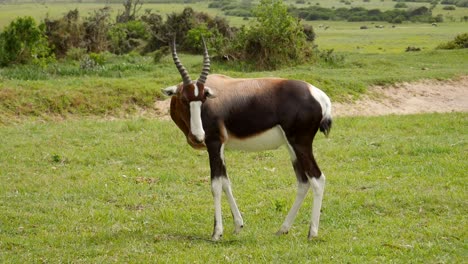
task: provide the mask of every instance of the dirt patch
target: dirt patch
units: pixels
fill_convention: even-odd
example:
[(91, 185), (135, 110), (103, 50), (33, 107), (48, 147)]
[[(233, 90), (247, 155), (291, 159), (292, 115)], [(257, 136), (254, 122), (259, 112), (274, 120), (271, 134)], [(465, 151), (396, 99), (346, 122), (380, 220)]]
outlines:
[(409, 83), (402, 83), (389, 86), (383, 86), (371, 87), (368, 93), (359, 100), (351, 103), (333, 103), (333, 110), (334, 116), (372, 116), (394, 114), (406, 114), (427, 113), (440, 112), (438, 113), (451, 112), (468, 112), (468, 75), (457, 79), (441, 81), (433, 80), (425, 80)]
[(156, 117), (157, 117), (163, 120), (170, 120), (170, 116), (169, 112), (170, 106), (170, 99), (165, 99), (167, 100), (160, 101), (156, 101), (154, 104), (154, 108), (156, 113)]
[[(464, 76), (457, 79), (440, 81), (434, 80), (425, 80), (409, 83), (402, 83), (389, 86), (381, 86), (371, 87), (368, 93), (358, 100), (351, 103), (333, 103), (333, 116), (373, 116), (393, 114), (405, 114), (428, 113), (437, 112), (441, 113), (446, 112), (468, 112), (468, 76)], [(154, 107), (157, 118), (168, 120), (170, 119), (169, 115), (170, 99), (162, 101), (156, 101)]]

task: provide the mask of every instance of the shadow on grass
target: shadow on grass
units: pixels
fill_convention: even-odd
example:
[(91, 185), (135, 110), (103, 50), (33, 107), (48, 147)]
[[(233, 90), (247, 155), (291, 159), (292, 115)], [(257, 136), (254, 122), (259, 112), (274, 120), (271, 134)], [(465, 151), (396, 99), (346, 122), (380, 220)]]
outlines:
[(161, 242), (174, 241), (178, 241), (182, 242), (183, 241), (200, 242), (213, 244), (224, 245), (232, 245), (237, 244), (242, 241), (241, 240), (235, 239), (229, 239), (229, 240), (222, 238), (222, 239), (218, 241), (214, 241), (210, 239), (203, 237), (194, 235), (180, 234), (156, 234), (154, 237), (154, 242), (156, 243)]
[[(242, 238), (232, 238), (230, 235), (229, 238), (224, 237), (217, 241), (213, 241), (206, 236), (199, 235), (181, 234), (166, 234), (160, 234), (162, 233), (154, 235), (153, 243), (176, 242), (184, 242), (199, 243), (216, 245), (225, 246), (234, 246), (244, 244), (258, 243), (258, 241), (252, 237), (247, 236)], [(273, 233), (272, 232), (271, 237), (260, 239), (261, 240), (267, 240), (269, 239), (278, 240), (282, 243), (287, 241), (294, 241), (300, 243), (304, 243), (312, 245), (322, 245), (328, 242), (325, 238), (315, 238), (311, 240), (307, 240), (307, 236), (294, 236), (287, 234), (278, 236)]]

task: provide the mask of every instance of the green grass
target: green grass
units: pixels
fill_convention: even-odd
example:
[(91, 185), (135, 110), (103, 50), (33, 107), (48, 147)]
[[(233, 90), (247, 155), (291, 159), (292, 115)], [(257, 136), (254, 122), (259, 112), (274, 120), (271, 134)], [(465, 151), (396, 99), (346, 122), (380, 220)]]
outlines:
[(81, 263), (112, 262), (146, 263), (151, 262), (185, 263), (190, 262), (274, 262), (289, 263), (320, 262), (341, 263), (393, 262), (402, 263), (462, 263), (467, 256), (467, 229), (466, 164), (468, 115), (459, 113), (360, 118), (337, 118), (329, 140), (319, 134), (315, 143), (315, 153), (327, 180), (319, 238), (311, 243), (306, 240), (312, 198), (310, 194), (288, 236), (277, 237), (273, 234), (281, 224), (295, 196), (295, 180), (286, 149), (257, 153), (227, 152), (226, 157), (235, 195), (245, 220), (245, 228), (240, 235), (232, 235), (233, 223), (224, 197), (225, 236), (219, 244), (210, 242), (213, 215), (212, 200), (209, 184), (209, 169), (206, 152), (191, 150), (173, 122), (144, 119), (109, 121), (80, 120), (59, 122), (25, 122), (0, 128), (0, 263), (69, 262)]
[[(111, 7), (112, 13), (114, 19), (118, 12), (122, 12), (123, 8), (122, 4), (117, 1), (106, 3), (106, 1), (84, 1), (80, 3), (65, 0), (55, 2), (49, 1), (45, 4), (19, 0), (14, 3), (5, 3), (0, 5), (0, 29), (9, 24), (16, 16), (31, 16), (38, 21), (42, 21), (45, 17), (54, 18), (58, 18), (66, 14), (69, 10), (78, 9), (82, 17), (86, 17), (95, 10), (107, 6)], [(215, 15), (224, 16), (224, 11), (212, 8), (208, 8), (210, 1), (201, 2), (186, 4), (176, 4), (165, 3), (161, 4), (145, 2), (142, 9), (142, 14), (144, 9), (150, 9), (160, 14), (165, 18), (165, 14), (182, 11), (185, 7), (190, 6), (197, 11), (202, 11), (211, 15)], [(319, 6), (329, 8), (342, 8), (363, 7), (367, 9), (378, 9), (385, 11), (394, 8), (395, 1), (391, 0), (375, 0), (368, 2), (358, 1), (360, 0), (352, 1), (352, 5), (347, 5), (337, 0), (314, 0), (308, 1), (313, 5), (319, 4)], [(443, 10), (444, 5), (439, 4), (433, 11), (434, 16), (441, 14), (444, 16), (445, 21), (450, 22), (460, 21), (460, 18), (466, 15), (468, 8), (457, 8), (453, 11)], [(249, 22), (240, 17), (226, 16), (231, 25), (239, 26)], [(410, 2), (405, 3), (411, 8), (422, 6), (430, 7), (429, 3)], [(296, 4), (295, 0), (284, 1), (288, 5), (294, 5), (300, 7), (306, 7), (310, 4)], [(322, 21), (316, 23), (331, 23), (328, 21)]]
[[(101, 70), (89, 72), (80, 70), (78, 63), (61, 62), (44, 69), (33, 65), (0, 69), (0, 123), (7, 124), (19, 119), (31, 117), (43, 119), (52, 116), (65, 117), (69, 115), (82, 116), (92, 115), (97, 116), (123, 116), (134, 113), (142, 108), (151, 111), (155, 99), (162, 98), (160, 90), (180, 82), (180, 76), (177, 72), (170, 57), (165, 57), (160, 64), (153, 64), (150, 58), (111, 57)], [(425, 79), (447, 79), (468, 74), (468, 54), (465, 50), (436, 51), (389, 54), (373, 54), (339, 53), (345, 56), (344, 62), (333, 64), (322, 63), (301, 65), (270, 72), (249, 72), (249, 68), (238, 64), (229, 65), (213, 62), (211, 72), (225, 74), (235, 77), (258, 77), (273, 76), (307, 81), (322, 89), (335, 101), (343, 101), (357, 98), (372, 85), (381, 85)], [(181, 59), (192, 75), (197, 77), (202, 67), (202, 56), (180, 54)]]
[[(209, 181), (207, 152), (191, 150), (173, 122), (141, 118), (127, 119), (142, 108), (151, 111), (154, 100), (161, 97), (160, 89), (181, 81), (169, 56), (156, 65), (150, 58), (127, 55), (120, 57), (108, 56), (103, 69), (89, 72), (80, 70), (78, 62), (60, 62), (43, 68), (32, 65), (0, 69), (0, 263), (70, 262), (79, 263), (129, 262), (134, 263), (168, 262), (173, 263), (267, 262), (290, 263), (320, 262), (339, 263), (463, 263), (468, 255), (466, 171), (468, 113), (373, 117), (337, 118), (329, 140), (319, 134), (314, 146), (319, 165), (328, 176), (319, 239), (308, 243), (307, 236), (312, 196), (305, 202), (290, 233), (281, 237), (274, 236), (293, 202), (295, 195), (295, 180), (286, 149), (258, 153), (226, 152), (227, 166), (245, 223), (243, 233), (232, 235), (233, 223), (227, 203), (223, 204), (225, 231), (223, 240), (217, 244), (209, 241), (212, 230), (213, 209)], [(239, 77), (273, 76), (305, 80), (323, 89), (336, 102), (358, 97), (371, 85), (380, 85), (424, 79), (446, 79), (468, 74), (468, 54), (467, 50), (435, 51), (434, 47), (466, 31), (464, 23), (442, 23), (436, 28), (421, 24), (402, 24), (394, 28), (376, 29), (369, 23), (322, 22), (314, 22), (319, 49), (333, 49), (345, 57), (344, 62), (307, 64), (269, 72), (252, 72), (243, 64), (212, 64), (212, 72)], [(41, 20), (48, 11), (50, 17), (57, 17), (78, 6), (83, 15), (104, 4), (54, 4), (40, 5), (30, 4), (0, 6), (0, 29), (16, 15), (30, 15)], [(196, 76), (202, 67), (202, 56), (179, 54), (192, 76)], [(153, 5), (161, 14), (182, 10), (185, 5)], [(390, 8), (395, 2), (371, 0), (369, 4), (355, 0), (352, 5), (380, 5)], [(221, 10), (206, 9), (207, 2), (190, 6), (217, 15)], [(421, 47), (423, 52), (403, 53), (406, 46)], [(339, 1), (311, 0), (325, 6)], [(239, 18), (228, 18), (236, 25), (246, 23)], [(361, 24), (369, 24), (370, 30), (358, 30)], [(319, 23), (331, 25), (327, 30), (318, 28)], [(108, 116), (128, 118), (110, 121)]]
[[(317, 35), (316, 44), (323, 49), (333, 49), (336, 51), (359, 53), (379, 53), (383, 54), (394, 53), (403, 53), (407, 47), (418, 47), (424, 50), (433, 50), (441, 43), (453, 40), (456, 35), (467, 32), (467, 27), (468, 23), (439, 23), (437, 27), (431, 26), (430, 24), (414, 23), (397, 24), (393, 29), (391, 24), (380, 22), (354, 22), (332, 21), (313, 21), (306, 23), (312, 24)], [(376, 28), (377, 25), (384, 25), (383, 29)], [(367, 30), (360, 29), (361, 26), (368, 26)], [(324, 24), (330, 28), (319, 27)]]
[[(69, 3), (60, 2), (56, 3), (49, 3), (45, 4), (33, 3), (4, 4), (0, 4), (0, 30), (10, 23), (15, 17), (22, 16), (32, 16), (38, 23), (48, 17), (54, 19), (62, 17), (70, 10), (78, 9), (80, 13), (80, 17), (84, 18), (93, 13), (93, 11), (107, 6), (111, 7), (111, 19), (114, 19), (118, 13), (123, 11), (123, 5), (120, 3), (111, 3), (107, 4), (103, 3)], [(202, 11), (213, 16), (217, 15), (222, 16), (223, 14), (222, 10), (216, 9), (208, 8), (209, 1), (205, 2), (186, 4), (163, 4), (143, 3), (141, 14), (143, 14), (145, 9), (150, 9), (154, 12), (158, 13), (165, 19), (165, 15), (174, 12), (181, 12), (184, 8), (189, 6), (198, 11)], [(239, 17), (227, 17), (232, 25), (240, 25), (246, 23)]]

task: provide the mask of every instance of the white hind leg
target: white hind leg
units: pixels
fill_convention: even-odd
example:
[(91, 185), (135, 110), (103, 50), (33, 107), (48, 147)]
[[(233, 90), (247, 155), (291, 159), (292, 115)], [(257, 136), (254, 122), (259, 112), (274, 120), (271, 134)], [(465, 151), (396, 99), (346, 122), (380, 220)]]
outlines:
[(313, 203), (311, 221), (309, 233), (308, 238), (309, 240), (314, 238), (318, 236), (318, 232), (321, 210), (321, 209), (323, 197), (325, 185), (325, 177), (323, 173), (319, 178), (312, 177), (309, 181), (310, 181), (312, 187), (313, 195), (314, 198)]

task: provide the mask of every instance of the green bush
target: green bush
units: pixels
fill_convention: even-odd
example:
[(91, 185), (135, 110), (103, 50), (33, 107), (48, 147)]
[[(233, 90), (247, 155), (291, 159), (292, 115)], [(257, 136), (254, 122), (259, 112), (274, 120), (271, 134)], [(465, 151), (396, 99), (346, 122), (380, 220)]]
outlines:
[(399, 2), (395, 4), (394, 8), (406, 8), (409, 6), (405, 5), (407, 4), (403, 2)]
[(67, 51), (66, 58), (68, 59), (78, 61), (82, 59), (87, 52), (86, 49), (82, 48), (71, 48)]
[(155, 51), (153, 55), (153, 61), (154, 63), (158, 63), (161, 62), (162, 59), (169, 54), (170, 54), (170, 51), (168, 46), (166, 46), (160, 49)]
[(80, 68), (81, 70), (90, 71), (99, 71), (102, 67), (96, 60), (89, 55), (85, 55), (80, 61)]
[(446, 43), (441, 44), (436, 48), (439, 49), (461, 49), (468, 48), (468, 33), (464, 33), (456, 36), (454, 40)]
[(51, 52), (47, 42), (47, 38), (44, 32), (44, 25), (37, 26), (35, 20), (31, 17), (20, 17), (12, 21), (9, 25), (5, 27), (3, 32), (0, 33), (0, 66), (6, 66), (17, 63), (23, 64), (33, 62), (42, 64), (47, 62), (51, 56)]
[(223, 50), (225, 45), (227, 41), (221, 33), (215, 28), (209, 29), (206, 24), (202, 23), (188, 31), (184, 42), (184, 46), (187, 47), (186, 49), (197, 54), (201, 54), (203, 51), (202, 36), (208, 44), (207, 46), (217, 51)]
[(450, 10), (448, 11), (452, 10), (456, 10), (456, 7), (452, 6), (445, 6), (444, 5), (443, 10)]
[(318, 62), (323, 62), (330, 65), (336, 66), (340, 66), (344, 63), (345, 59), (344, 55), (336, 54), (333, 49), (326, 49), (322, 51), (317, 48), (315, 48), (314, 53), (315, 57)]
[(124, 54), (129, 52), (137, 48), (143, 44), (149, 37), (148, 31), (147, 27), (145, 23), (141, 21), (131, 21), (124, 23), (117, 23), (109, 30), (108, 35), (110, 43), (110, 52), (117, 54)]
[(303, 62), (306, 58), (309, 51), (311, 50), (307, 42), (303, 27), (296, 18), (290, 15), (286, 6), (279, 0), (261, 0), (259, 5), (252, 11), (257, 21), (248, 29), (242, 28), (238, 33), (232, 47), (235, 53), (243, 59), (254, 64), (258, 69), (275, 69), (284, 66), (291, 65)]
[(110, 43), (110, 50), (112, 53), (119, 54), (123, 54), (130, 51), (131, 47), (128, 42), (127, 32), (124, 26), (124, 24), (117, 24), (109, 30), (108, 35)]
[(306, 25), (303, 25), (303, 31), (306, 37), (306, 40), (310, 42), (313, 42), (315, 39), (316, 35), (312, 26), (308, 24), (304, 24)]
[(89, 56), (89, 58), (93, 60), (96, 64), (102, 66), (106, 62), (106, 58), (104, 54), (92, 53), (90, 53)]

